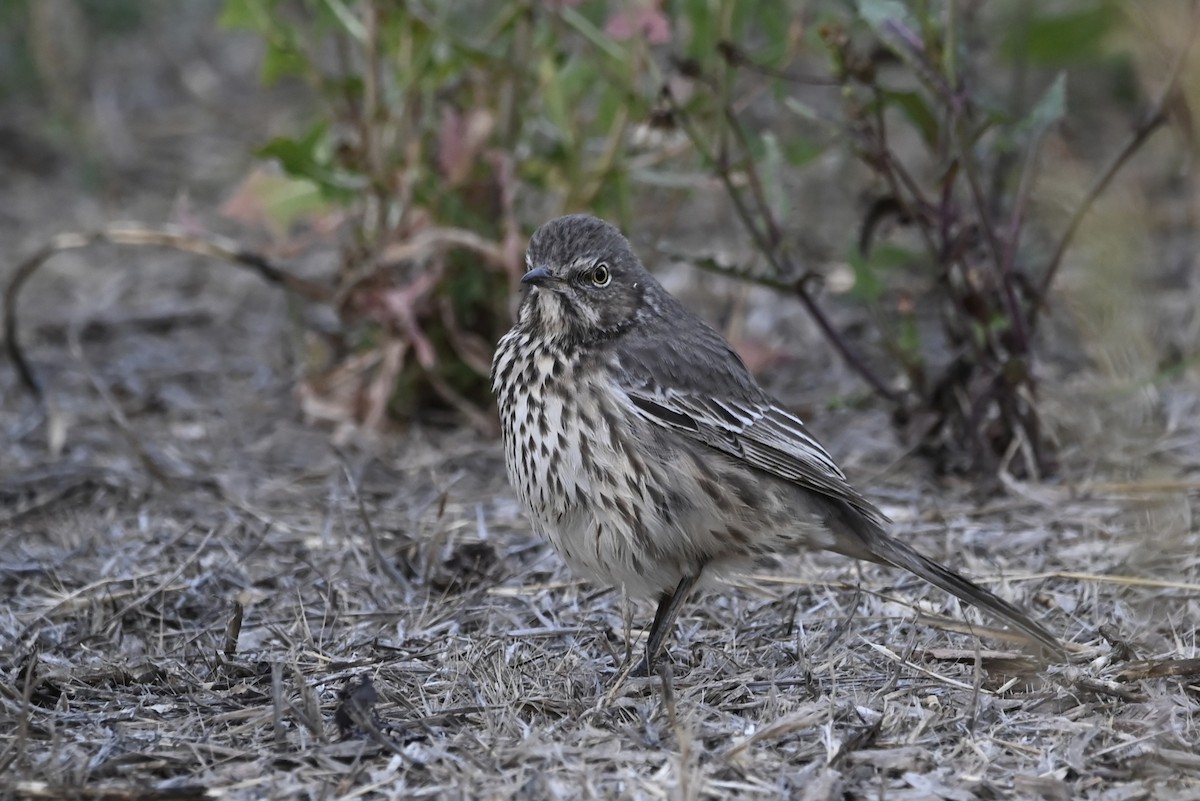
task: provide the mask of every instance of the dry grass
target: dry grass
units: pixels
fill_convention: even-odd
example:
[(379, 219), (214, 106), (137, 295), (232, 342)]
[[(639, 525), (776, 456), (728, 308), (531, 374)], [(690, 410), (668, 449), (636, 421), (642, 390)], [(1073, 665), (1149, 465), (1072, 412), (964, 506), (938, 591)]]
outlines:
[[(669, 798), (1200, 798), (1200, 648), (1200, 564), (1192, 518), (1200, 488), (1191, 478), (1015, 488), (1008, 498), (981, 505), (953, 485), (932, 486), (906, 463), (873, 488), (906, 537), (1028, 606), (1072, 644), (1072, 664), (1045, 668), (944, 596), (901, 574), (804, 555), (706, 593), (685, 611), (671, 645), (670, 678), (615, 680), (651, 611), (575, 581), (526, 526), (503, 478), (498, 448), (465, 432), (409, 431), (345, 453), (277, 410), (289, 406), (283, 377), (263, 388), (260, 366), (223, 357), (207, 386), (190, 381), (195, 369), (178, 351), (228, 338), (268, 353), (282, 304), (267, 300), (265, 313), (248, 322), (214, 321), (156, 338), (134, 328), (92, 348), (88, 372), (60, 364), (57, 393), (69, 423), (67, 456), (52, 459), (27, 427), (29, 407), (3, 415), (11, 461), (0, 477), (0, 579), (7, 602), (0, 618), (0, 774), (7, 794), (32, 798), (276, 797)], [(152, 374), (150, 394), (176, 398), (174, 404), (129, 414), (128, 433), (180, 478), (165, 486), (148, 479), (89, 382), (119, 387), (145, 371), (154, 353), (181, 366)], [(835, 450), (854, 451), (854, 428), (846, 428)], [(10, 371), (1, 389), (15, 400)]]
[[(1065, 447), (1062, 484), (1012, 485), (1006, 498), (978, 500), (967, 485), (932, 481), (911, 459), (869, 478), (901, 454), (880, 411), (823, 409), (819, 399), (848, 389), (836, 367), (791, 364), (776, 378), (802, 387), (813, 427), (916, 545), (1025, 605), (1072, 645), (1072, 664), (1045, 668), (975, 615), (905, 574), (804, 554), (731, 584), (712, 587), (686, 609), (670, 643), (669, 678), (615, 680), (653, 610), (575, 581), (525, 524), (503, 477), (498, 447), (464, 431), (410, 429), (342, 450), (300, 420), (291, 390), (302, 357), (283, 298), (247, 277), (198, 267), (186, 257), (88, 253), (58, 262), (29, 287), (23, 319), (31, 356), (57, 408), (51, 421), (38, 421), (7, 363), (0, 370), (0, 798), (603, 798), (1200, 799), (1200, 533), (1200, 386), (1193, 361), (1172, 378), (1156, 373), (1156, 353), (1196, 353), (1195, 286), (1116, 305), (1121, 327), (1084, 308), (1077, 314), (1103, 330), (1089, 341), (1088, 363), (1114, 367), (1048, 377), (1048, 407)], [(48, 234), (125, 217), (158, 221), (180, 185), (220, 195), (244, 168), (210, 160), (247, 152), (267, 134), (233, 102), (218, 116), (196, 104), (171, 110), (165, 125), (128, 124), (138, 183), (115, 209), (96, 210), (67, 176), (28, 175), (0, 161), (0, 238), (27, 252)], [(790, 352), (824, 354), (820, 346), (792, 339)], [(1074, 299), (1081, 274), (1068, 271), (1063, 282)]]

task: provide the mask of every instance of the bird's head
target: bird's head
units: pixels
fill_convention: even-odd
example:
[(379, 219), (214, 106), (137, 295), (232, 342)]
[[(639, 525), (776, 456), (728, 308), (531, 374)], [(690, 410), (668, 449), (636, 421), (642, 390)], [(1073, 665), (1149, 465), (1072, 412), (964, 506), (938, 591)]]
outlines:
[(548, 221), (534, 233), (526, 254), (527, 271), (521, 281), (530, 288), (519, 313), (519, 324), (533, 328), (545, 336), (583, 342), (612, 339), (629, 328), (646, 305), (647, 294), (659, 286), (643, 267), (624, 236), (612, 225), (589, 215), (571, 215)]

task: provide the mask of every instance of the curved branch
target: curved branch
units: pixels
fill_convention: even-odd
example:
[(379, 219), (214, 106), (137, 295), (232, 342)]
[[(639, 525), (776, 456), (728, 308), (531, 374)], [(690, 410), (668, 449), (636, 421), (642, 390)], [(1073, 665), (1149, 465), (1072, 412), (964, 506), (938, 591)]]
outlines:
[(44, 392), (22, 350), (18, 335), (18, 297), (22, 287), (44, 263), (57, 253), (102, 244), (163, 247), (222, 260), (256, 273), (263, 279), (310, 301), (332, 304), (336, 293), (330, 287), (295, 276), (273, 264), (265, 256), (244, 250), (235, 240), (217, 235), (193, 233), (177, 226), (152, 228), (126, 223), (118, 223), (88, 232), (70, 232), (57, 235), (18, 266), (5, 289), (3, 297), (5, 348), (23, 386), (40, 401), (44, 401)]
[[(903, 405), (903, 396), (887, 385), (851, 347), (807, 288), (806, 277), (783, 250), (780, 229), (761, 191), (752, 192), (763, 227), (756, 222), (755, 210), (750, 207), (736, 185), (725, 153), (714, 154), (705, 147), (700, 135), (668, 89), (664, 86), (663, 97), (694, 147), (704, 160), (711, 163), (718, 179), (722, 184), (744, 229), (749, 233), (759, 251), (775, 270), (775, 276), (758, 276), (742, 271), (724, 269), (714, 263), (701, 263), (704, 268), (794, 294), (846, 364), (870, 385), (879, 396), (896, 405)], [(745, 137), (731, 111), (726, 107), (722, 110), (726, 121), (734, 126), (735, 136)], [(753, 190), (759, 182), (751, 164), (747, 171)]]

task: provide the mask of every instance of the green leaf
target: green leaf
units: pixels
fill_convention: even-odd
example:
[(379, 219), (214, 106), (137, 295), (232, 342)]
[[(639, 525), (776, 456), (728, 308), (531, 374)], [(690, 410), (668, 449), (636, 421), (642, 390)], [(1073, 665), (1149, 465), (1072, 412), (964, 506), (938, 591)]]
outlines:
[(337, 22), (342, 30), (356, 41), (365, 44), (368, 38), (366, 27), (358, 15), (341, 0), (323, 0), (323, 5)]
[(900, 351), (905, 357), (907, 363), (913, 366), (920, 366), (921, 360), (920, 334), (915, 315), (909, 313), (901, 315), (900, 330), (897, 342)]
[(311, 181), (303, 179), (290, 179), (281, 177), (277, 183), (270, 184), (264, 188), (263, 200), (270, 218), (286, 230), (297, 220), (329, 211), (329, 203), (324, 197), (320, 187)]
[(718, 30), (719, 22), (714, 0), (683, 0), (683, 16), (691, 33), (686, 50), (687, 56), (703, 65), (709, 63), (715, 54), (717, 42), (720, 34)]
[(318, 186), (329, 196), (343, 196), (366, 189), (368, 182), (365, 177), (340, 168), (333, 163), (331, 153), (332, 147), (327, 135), (327, 125), (317, 124), (303, 138), (297, 139), (283, 137), (275, 138), (256, 152), (260, 157), (276, 159), (289, 177), (309, 179)]
[(615, 60), (622, 61), (626, 58), (626, 54), (621, 45), (593, 24), (585, 17), (573, 8), (569, 6), (564, 6), (561, 11), (562, 18), (594, 46), (599, 50)]
[(282, 39), (277, 40), (268, 40), (262, 67), (261, 79), (265, 85), (270, 85), (280, 78), (285, 76), (302, 74), (306, 71), (308, 65), (305, 56), (295, 48), (292, 42)]
[(855, 276), (855, 284), (850, 294), (869, 303), (877, 301), (886, 288), (881, 276), (884, 272), (914, 265), (918, 260), (918, 254), (908, 249), (888, 244), (883, 244), (874, 248), (865, 257), (856, 247), (852, 250), (849, 261)]
[(571, 115), (563, 88), (562, 71), (550, 55), (543, 57), (538, 66), (539, 81), (541, 88), (542, 107), (549, 121), (559, 135), (569, 143), (573, 140), (573, 126), (571, 120)]
[(874, 304), (883, 293), (883, 285), (869, 261), (856, 247), (851, 253), (849, 260), (855, 277), (855, 282), (851, 291), (852, 295), (869, 304)]
[(303, 175), (311, 170), (311, 165), (318, 160), (317, 151), (319, 147), (319, 139), (326, 133), (323, 124), (313, 128), (308, 135), (300, 139), (285, 137), (275, 137), (257, 151), (257, 156), (276, 159), (287, 173), (294, 175)]
[(580, 100), (591, 95), (597, 87), (597, 72), (593, 64), (582, 58), (573, 58), (561, 66), (557, 73), (557, 79), (561, 87), (561, 91), (565, 98), (573, 98), (573, 104), (569, 111), (571, 121), (577, 119), (582, 111)]
[(940, 126), (936, 116), (929, 107), (924, 96), (916, 90), (904, 91), (884, 90), (883, 94), (884, 102), (897, 107), (919, 132), (926, 145), (932, 150), (936, 150), (940, 134)]
[(593, 119), (597, 128), (610, 129), (616, 121), (617, 115), (627, 110), (629, 105), (624, 95), (607, 84), (600, 91), (596, 99), (595, 112)]
[[(726, 17), (726, 26), (722, 33), (722, 38), (731, 42), (747, 42), (749, 38), (748, 25), (755, 21), (763, 21), (763, 2), (743, 2), (729, 2), (730, 12)], [(755, 59), (761, 58), (761, 53), (755, 52)]]
[(786, 97), (783, 102), (785, 108), (792, 112), (803, 119), (824, 123), (828, 123), (813, 106), (794, 97)]
[(1036, 66), (1055, 66), (1094, 60), (1103, 54), (1105, 41), (1121, 17), (1121, 11), (1115, 4), (1106, 0), (1092, 1), (1084, 8), (1055, 15), (1036, 16), (1024, 27), (1012, 26), (1001, 48), (1002, 54), (1012, 60), (1027, 60)]
[(790, 28), (792, 21), (792, 10), (788, 4), (776, 2), (767, 2), (762, 4), (757, 14), (757, 22), (765, 38), (764, 46), (756, 52), (755, 58), (766, 65), (777, 68), (783, 67), (790, 53)]
[(892, 270), (912, 266), (920, 260), (920, 254), (912, 250), (895, 245), (883, 244), (873, 250), (870, 260), (871, 265), (880, 270)]
[(1066, 72), (1060, 72), (1023, 122), (1020, 127), (1028, 126), (1033, 133), (1039, 134), (1062, 119), (1066, 113)]
[(799, 135), (793, 135), (783, 144), (783, 154), (788, 164), (794, 167), (802, 167), (810, 163), (827, 151), (828, 143), (819, 142), (814, 139)]
[(891, 36), (893, 32), (889, 29), (891, 24), (900, 24), (911, 29), (915, 30), (916, 26), (907, 6), (900, 0), (859, 0), (856, 4), (858, 15), (879, 34)]
[(282, 235), (291, 229), (297, 222), (326, 214), (331, 211), (331, 203), (319, 186), (310, 180), (271, 173), (264, 169), (259, 171), (242, 190), (261, 213), (271, 227)]
[(787, 193), (783, 183), (785, 159), (776, 136), (770, 132), (765, 132), (762, 137), (763, 153), (757, 165), (764, 185), (764, 193), (775, 219), (788, 219), (790, 215), (790, 206)]
[(142, 27), (148, 11), (145, 3), (138, 0), (105, 0), (101, 2), (94, 0), (90, 2), (78, 2), (86, 22), (95, 33), (101, 36), (136, 31)]
[(248, 29), (258, 31), (265, 31), (271, 22), (265, 0), (226, 0), (218, 20), (220, 26), (227, 29)]

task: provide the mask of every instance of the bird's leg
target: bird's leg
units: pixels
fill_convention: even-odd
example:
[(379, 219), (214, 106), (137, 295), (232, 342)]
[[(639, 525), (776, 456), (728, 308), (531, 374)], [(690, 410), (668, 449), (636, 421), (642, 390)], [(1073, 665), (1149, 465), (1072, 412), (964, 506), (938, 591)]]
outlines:
[(664, 593), (660, 598), (654, 619), (650, 629), (645, 652), (645, 659), (638, 672), (640, 675), (653, 676), (653, 667), (655, 659), (663, 644), (679, 612), (699, 578), (698, 574), (684, 576), (673, 591)]

